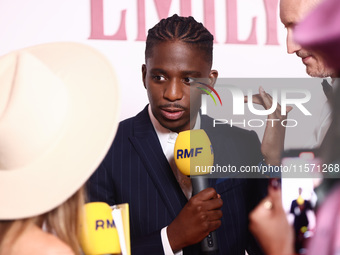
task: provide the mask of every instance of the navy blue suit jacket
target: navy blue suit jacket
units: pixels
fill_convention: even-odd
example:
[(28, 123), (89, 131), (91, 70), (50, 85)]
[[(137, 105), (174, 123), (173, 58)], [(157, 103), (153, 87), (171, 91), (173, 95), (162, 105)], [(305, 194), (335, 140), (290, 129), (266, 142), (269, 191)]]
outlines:
[[(122, 121), (119, 126), (116, 137), (104, 160), (88, 182), (88, 193), (91, 201), (103, 201), (111, 205), (129, 202), (130, 210), (131, 242), (132, 254), (164, 254), (160, 234), (160, 230), (171, 223), (188, 201), (185, 197), (177, 181), (163, 152), (159, 141), (148, 114), (147, 107), (133, 118)], [(222, 208), (223, 214), (222, 225), (217, 231), (219, 247), (219, 254), (243, 254), (246, 248), (250, 254), (258, 254), (258, 248), (248, 231), (248, 213), (265, 194), (267, 189), (265, 180), (233, 179), (226, 179), (210, 179), (211, 184), (222, 197), (224, 204)], [(235, 165), (257, 165), (262, 159), (259, 140), (255, 132), (245, 130), (227, 125), (220, 125), (214, 128), (212, 126), (212, 119), (206, 116), (201, 117), (202, 128), (206, 131), (212, 143), (215, 154), (215, 163)], [(199, 254), (199, 244), (184, 248), (184, 254)], [(222, 140), (220, 133), (224, 134)]]

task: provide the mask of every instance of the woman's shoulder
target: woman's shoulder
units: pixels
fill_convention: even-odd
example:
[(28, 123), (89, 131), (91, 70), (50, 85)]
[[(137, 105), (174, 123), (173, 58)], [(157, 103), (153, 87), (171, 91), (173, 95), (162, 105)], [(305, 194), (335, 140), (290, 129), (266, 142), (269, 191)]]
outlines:
[(33, 225), (27, 228), (17, 240), (15, 244), (15, 250), (16, 250), (15, 254), (33, 254), (40, 255), (38, 254), (51, 255), (58, 255), (62, 254), (69, 255), (74, 255), (74, 253), (70, 247), (65, 243), (55, 236), (49, 233), (45, 232), (37, 226)]
[[(52, 255), (61, 254), (70, 255), (74, 255), (74, 253), (70, 247), (65, 243), (55, 236), (49, 233), (47, 233), (43, 231), (41, 231), (41, 236), (40, 241), (41, 239), (42, 246), (39, 246), (39, 244), (37, 244), (37, 248), (42, 250), (45, 251), (41, 254)], [(34, 253), (37, 254), (39, 253)]]

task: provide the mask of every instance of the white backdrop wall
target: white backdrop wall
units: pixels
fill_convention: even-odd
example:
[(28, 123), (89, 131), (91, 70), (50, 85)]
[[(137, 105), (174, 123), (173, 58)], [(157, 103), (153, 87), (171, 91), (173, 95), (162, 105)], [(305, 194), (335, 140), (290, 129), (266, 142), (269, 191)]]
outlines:
[[(219, 77), (238, 77), (243, 78), (270, 77), (277, 78), (308, 77), (305, 73), (305, 68), (300, 59), (295, 56), (286, 54), (285, 40), (286, 32), (279, 19), (279, 0), (127, 0), (123, 1), (109, 0), (0, 0), (0, 55), (5, 54), (9, 51), (41, 43), (56, 41), (74, 41), (91, 45), (107, 56), (115, 69), (121, 87), (122, 105), (121, 120), (133, 116), (141, 110), (147, 103), (147, 96), (141, 80), (141, 66), (144, 62), (145, 37), (148, 29), (155, 25), (160, 19), (176, 13), (187, 16), (192, 15), (199, 21), (204, 23), (215, 36), (213, 68), (219, 70)], [(300, 130), (287, 130), (286, 146), (299, 147), (299, 142), (296, 138)], [(307, 137), (311, 135), (313, 128), (311, 124), (304, 128), (303, 136)], [(309, 88), (317, 92), (321, 91), (321, 86)], [(257, 129), (258, 135), (262, 137), (263, 129)], [(317, 118), (317, 112), (314, 113), (313, 118)], [(270, 92), (271, 87), (264, 87)]]
[[(192, 15), (197, 20), (204, 23), (215, 36), (213, 68), (219, 70), (219, 77), (238, 77), (242, 78), (263, 77), (281, 78), (306, 77), (305, 68), (300, 59), (295, 56), (286, 54), (285, 39), (286, 32), (279, 20), (278, 0), (123, 0), (0, 0), (0, 55), (5, 54), (9, 51), (41, 43), (57, 41), (74, 41), (91, 45), (107, 56), (115, 69), (121, 87), (122, 105), (121, 119), (133, 116), (141, 110), (147, 103), (147, 96), (141, 80), (141, 66), (144, 62), (144, 39), (148, 29), (155, 25), (160, 19), (175, 13), (182, 15)], [(286, 147), (298, 147), (303, 145), (297, 137), (309, 137), (313, 130), (313, 125), (309, 125), (301, 129), (287, 130)], [(263, 129), (257, 129), (258, 135), (262, 137)], [(313, 87), (317, 94), (322, 88)], [(317, 119), (317, 110), (313, 118)], [(271, 87), (264, 87), (269, 92)]]
[[(0, 0), (0, 56), (12, 50), (40, 43), (55, 41), (73, 41), (85, 43), (93, 46), (102, 52), (109, 58), (117, 73), (122, 90), (123, 110), (121, 114), (121, 119), (133, 116), (147, 103), (147, 97), (141, 82), (141, 66), (144, 62), (144, 48), (145, 42), (138, 39), (144, 34), (163, 17), (176, 13), (181, 14), (190, 14), (215, 32), (214, 68), (218, 70), (220, 77), (306, 77), (303, 64), (296, 56), (286, 54), (285, 43), (285, 30), (279, 19), (278, 0), (128, 0), (122, 1), (110, 0)], [(103, 34), (99, 29), (102, 24)], [(269, 14), (266, 15), (266, 7)], [(229, 40), (227, 35), (229, 31)]]

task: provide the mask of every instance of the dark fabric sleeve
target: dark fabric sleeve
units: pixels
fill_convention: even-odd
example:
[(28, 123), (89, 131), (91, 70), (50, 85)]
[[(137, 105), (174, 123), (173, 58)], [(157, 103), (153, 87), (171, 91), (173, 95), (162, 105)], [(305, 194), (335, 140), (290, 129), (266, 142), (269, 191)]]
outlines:
[[(90, 202), (98, 201), (105, 202), (109, 204), (110, 206), (116, 204), (114, 196), (114, 188), (113, 183), (110, 179), (110, 172), (109, 174), (105, 165), (108, 163), (104, 160), (95, 173), (92, 175), (87, 184), (88, 197)], [(135, 237), (131, 236), (131, 246), (132, 254), (136, 255), (153, 254), (163, 254), (164, 252), (161, 240), (160, 230), (153, 233), (146, 235), (142, 237)]]
[[(114, 141), (109, 151), (97, 169), (88, 181), (86, 186), (88, 199), (91, 202), (99, 201), (107, 203), (111, 206), (117, 204), (128, 203), (130, 208), (130, 226), (131, 246), (132, 254), (164, 254), (160, 233), (164, 223), (160, 221), (161, 216), (158, 217), (160, 223), (151, 222), (146, 224), (143, 222), (143, 227), (137, 226), (138, 222), (142, 219), (147, 219), (148, 215), (148, 207), (150, 211), (155, 210), (138, 201), (139, 193), (143, 198), (148, 186), (146, 184), (143, 190), (138, 188), (148, 177), (145, 175), (139, 177), (139, 169), (143, 168), (140, 161), (136, 160), (136, 154), (129, 141), (129, 137), (132, 131), (132, 121), (124, 121), (119, 127)], [(154, 197), (153, 193), (148, 195), (155, 203)], [(149, 227), (155, 229), (148, 232)], [(135, 216), (139, 215), (141, 219)]]
[(294, 210), (296, 206), (295, 204), (295, 200), (293, 200), (291, 204), (290, 211), (291, 214), (294, 214)]
[(87, 190), (87, 197), (90, 203), (91, 202), (98, 202), (96, 201), (104, 202), (110, 205), (111, 206), (116, 204), (113, 193), (113, 184), (108, 177), (108, 173), (109, 174), (106, 170), (105, 164), (105, 160), (104, 160), (88, 181), (86, 186)]
[(158, 231), (153, 233), (146, 236), (135, 239), (131, 239), (131, 251), (133, 255), (143, 255), (148, 254), (153, 255), (164, 254), (163, 246), (162, 246), (160, 230), (158, 233)]

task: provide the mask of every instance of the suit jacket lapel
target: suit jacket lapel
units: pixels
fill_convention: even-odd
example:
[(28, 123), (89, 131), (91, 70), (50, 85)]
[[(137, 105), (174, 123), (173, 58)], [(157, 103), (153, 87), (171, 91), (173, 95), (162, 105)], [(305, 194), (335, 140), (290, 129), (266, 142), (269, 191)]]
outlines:
[(152, 181), (159, 193), (171, 216), (175, 218), (179, 212), (187, 202), (187, 200), (182, 191), (163, 152), (156, 133), (150, 120), (146, 107), (136, 118), (134, 124), (134, 135), (130, 137), (130, 140), (140, 157)]

